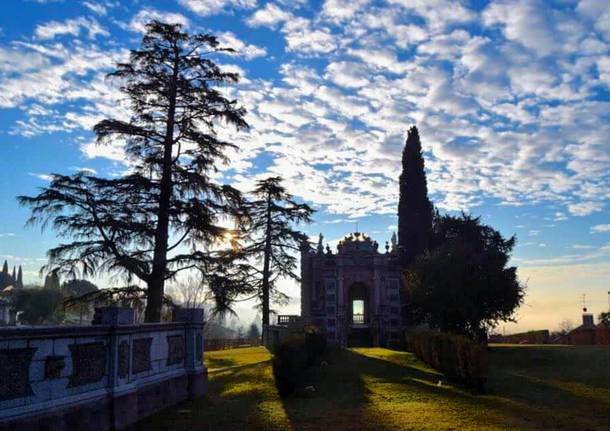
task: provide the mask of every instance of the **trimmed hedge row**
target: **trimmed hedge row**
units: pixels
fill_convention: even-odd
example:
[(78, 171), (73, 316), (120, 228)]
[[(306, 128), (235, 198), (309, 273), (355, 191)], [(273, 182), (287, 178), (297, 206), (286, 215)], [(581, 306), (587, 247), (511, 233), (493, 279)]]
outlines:
[(441, 372), (449, 379), (459, 381), (471, 386), (481, 389), (486, 382), (488, 370), (488, 355), (487, 346), (476, 343), (464, 336), (430, 331), (421, 331), (407, 334), (407, 339), (410, 350), (421, 360), (435, 369)]
[(294, 336), (276, 345), (274, 351), (274, 355), (272, 361), (272, 366), (275, 382), (280, 396), (284, 397), (293, 393), (298, 384), (302, 383), (303, 373), (306, 368), (313, 365), (318, 357), (326, 350), (327, 345), (325, 336), (319, 329), (312, 327), (306, 327), (302, 334)]

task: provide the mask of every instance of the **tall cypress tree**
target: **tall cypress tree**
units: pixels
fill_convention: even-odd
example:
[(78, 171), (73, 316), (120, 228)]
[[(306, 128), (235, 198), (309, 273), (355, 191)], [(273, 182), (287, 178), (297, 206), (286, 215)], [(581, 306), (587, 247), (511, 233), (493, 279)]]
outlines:
[(426, 249), (432, 226), (433, 214), (433, 207), (427, 195), (427, 183), (419, 134), (417, 129), (414, 125), (409, 130), (402, 156), (402, 172), (399, 179), (400, 189), (398, 216), (398, 243), (400, 252), (401, 266), (404, 268), (414, 262), (415, 258)]
[(23, 288), (23, 274), (21, 264), (18, 269), (18, 273), (16, 283), (16, 287), (19, 288)]

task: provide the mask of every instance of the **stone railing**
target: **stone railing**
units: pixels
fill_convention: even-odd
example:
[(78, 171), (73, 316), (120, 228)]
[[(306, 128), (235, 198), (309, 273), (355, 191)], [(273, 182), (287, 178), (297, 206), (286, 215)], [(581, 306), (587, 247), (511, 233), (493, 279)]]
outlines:
[(122, 428), (168, 406), (204, 394), (207, 380), (207, 371), (203, 363), (203, 309), (176, 309), (173, 322), (153, 324), (133, 324), (133, 309), (103, 308), (96, 312), (96, 324), (89, 326), (69, 326), (0, 328), (0, 430), (32, 429), (59, 430), (85, 429), (97, 431)]

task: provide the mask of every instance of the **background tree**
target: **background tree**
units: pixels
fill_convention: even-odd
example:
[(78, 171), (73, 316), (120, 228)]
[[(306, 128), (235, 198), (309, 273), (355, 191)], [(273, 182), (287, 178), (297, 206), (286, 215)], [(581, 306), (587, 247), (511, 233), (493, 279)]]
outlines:
[(610, 324), (610, 311), (608, 312), (601, 312), (598, 316), (598, 322), (608, 324)]
[(574, 329), (574, 325), (572, 321), (569, 319), (564, 319), (559, 323), (558, 328), (558, 333), (561, 335), (565, 335), (572, 331)]
[[(216, 37), (205, 34), (188, 35), (179, 25), (153, 21), (147, 25), (140, 49), (131, 51), (129, 62), (118, 64), (117, 70), (109, 75), (122, 83), (121, 89), (130, 101), (132, 116), (127, 119), (106, 119), (94, 126), (98, 143), (122, 142), (131, 169), (127, 176), (109, 179), (80, 173), (70, 176), (55, 175), (49, 186), (36, 197), (19, 197), (21, 204), (32, 207), (31, 223), (51, 224), (60, 236), (73, 240), (48, 251), (50, 269), (58, 268), (74, 277), (94, 274), (99, 271), (112, 271), (124, 275), (129, 283), (135, 277), (147, 285), (146, 321), (160, 321), (165, 281), (174, 278), (179, 271), (196, 268), (208, 276), (220, 265), (223, 270), (220, 280), (227, 274), (231, 251), (217, 251), (214, 246), (227, 232), (220, 224), (226, 217), (243, 218), (242, 195), (235, 189), (212, 180), (219, 164), (227, 161), (225, 151), (236, 146), (217, 137), (216, 130), (221, 123), (241, 129), (247, 127), (244, 117), (245, 110), (224, 96), (216, 87), (238, 82), (238, 74), (222, 71), (211, 58), (214, 54), (233, 50), (220, 47)], [(221, 288), (233, 288), (234, 284), (223, 282)]]
[(402, 172), (399, 179), (398, 232), (398, 243), (402, 268), (406, 267), (415, 261), (416, 257), (422, 254), (428, 245), (429, 234), (432, 228), (433, 212), (433, 207), (427, 195), (427, 183), (424, 162), (418, 129), (414, 126), (409, 129), (402, 157)]
[(262, 309), (262, 321), (263, 327), (269, 324), (270, 314), (270, 298), (281, 299), (282, 294), (276, 290), (276, 283), (279, 278), (284, 277), (300, 280), (295, 271), (297, 263), (296, 255), (302, 246), (308, 242), (308, 236), (294, 229), (294, 224), (311, 222), (311, 217), (314, 211), (308, 205), (296, 203), (291, 196), (281, 184), (281, 177), (271, 177), (266, 179), (258, 181), (252, 193), (255, 197), (248, 205), (251, 220), (248, 229), (247, 240), (249, 244), (245, 249), (245, 255), (256, 260), (259, 265), (253, 269), (258, 276), (255, 284), (261, 301)]
[[(87, 294), (98, 291), (98, 286), (88, 280), (80, 279), (72, 279), (62, 283), (61, 290), (65, 298), (64, 303), (65, 309), (71, 309), (77, 312), (79, 316), (79, 323), (82, 323), (84, 314), (85, 315), (91, 312), (91, 304), (85, 301), (79, 302), (77, 300)], [(71, 306), (67, 307), (66, 300), (71, 300), (67, 303)]]
[(13, 306), (20, 312), (19, 319), (21, 323), (33, 325), (48, 324), (56, 324), (61, 322), (64, 317), (62, 309), (62, 305), (64, 298), (61, 290), (56, 288), (43, 288), (38, 287), (21, 289), (16, 291), (13, 300)]
[(516, 238), (504, 239), (499, 232), (488, 226), (481, 224), (479, 219), (463, 214), (459, 217), (445, 216), (436, 216), (431, 239), (431, 249), (416, 260), (406, 273), (407, 283), (409, 290), (412, 315), (416, 322), (424, 322), (443, 331), (466, 335), (480, 341), (486, 340), (487, 331), (502, 321), (510, 321), (516, 309), (523, 302), (524, 288), (517, 278), (515, 267), (507, 266)]
[(259, 338), (260, 336), (260, 332), (258, 326), (253, 322), (250, 326), (248, 332), (247, 337), (251, 339)]
[(2, 270), (0, 273), (0, 290), (15, 283), (15, 279), (13, 278), (9, 272), (9, 269), (7, 260), (5, 260), (3, 265)]
[(54, 270), (47, 274), (45, 278), (44, 285), (43, 287), (49, 289), (54, 289), (59, 290), (60, 288), (60, 279), (57, 271)]

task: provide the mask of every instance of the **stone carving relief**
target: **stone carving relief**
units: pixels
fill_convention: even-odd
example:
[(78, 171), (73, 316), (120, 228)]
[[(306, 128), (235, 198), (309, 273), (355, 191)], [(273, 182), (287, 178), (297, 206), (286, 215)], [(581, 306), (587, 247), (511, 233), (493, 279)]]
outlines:
[(184, 361), (185, 353), (185, 341), (183, 335), (172, 335), (167, 337), (168, 349), (167, 366), (181, 363)]
[(129, 373), (130, 360), (129, 362), (130, 347), (128, 341), (123, 340), (119, 343), (118, 350), (118, 368), (117, 372), (119, 378), (126, 378)]
[(141, 372), (151, 370), (151, 351), (152, 338), (142, 338), (133, 340), (132, 372), (134, 375)]
[(18, 349), (10, 349), (0, 350), (0, 401), (3, 401), (28, 396), (33, 394), (29, 381), (29, 370), (31, 361), (36, 348), (20, 348)]
[(45, 359), (45, 373), (44, 375), (45, 379), (56, 379), (61, 377), (61, 373), (65, 366), (65, 356), (47, 356)]
[(69, 379), (68, 387), (73, 387), (97, 382), (101, 380), (106, 373), (107, 357), (107, 346), (102, 342), (93, 342), (95, 343), (76, 344), (72, 344), (68, 346), (70, 350), (72, 359), (72, 374)]

